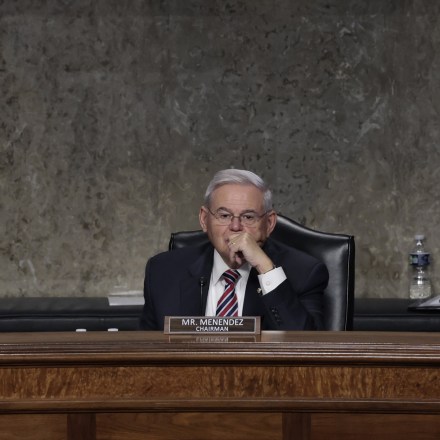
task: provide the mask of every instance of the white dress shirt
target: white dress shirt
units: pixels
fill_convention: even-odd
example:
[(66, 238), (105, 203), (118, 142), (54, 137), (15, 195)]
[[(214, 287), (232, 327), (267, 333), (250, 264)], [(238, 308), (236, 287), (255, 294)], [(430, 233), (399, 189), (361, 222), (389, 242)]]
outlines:
[[(205, 313), (206, 316), (215, 316), (218, 301), (224, 291), (225, 286), (225, 282), (223, 278), (223, 274), (226, 270), (230, 269), (223, 260), (217, 250), (214, 250), (214, 260), (209, 287), (208, 295)], [(264, 274), (258, 275), (261, 290), (263, 295), (267, 294), (273, 290), (286, 279), (284, 271), (280, 266)], [(245, 292), (251, 268), (250, 263), (246, 263), (236, 270), (240, 273), (240, 277), (236, 284), (235, 290), (238, 301), (238, 316), (242, 316)]]

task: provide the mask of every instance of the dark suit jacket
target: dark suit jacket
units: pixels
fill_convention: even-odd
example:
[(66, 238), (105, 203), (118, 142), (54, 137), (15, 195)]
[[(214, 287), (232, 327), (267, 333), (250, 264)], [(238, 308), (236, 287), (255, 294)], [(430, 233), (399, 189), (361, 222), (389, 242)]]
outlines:
[[(262, 316), (261, 328), (267, 330), (318, 330), (323, 328), (323, 292), (328, 282), (328, 272), (325, 265), (313, 257), (300, 251), (282, 244), (269, 238), (263, 248), (275, 265), (283, 268), (288, 279), (271, 292), (265, 295), (258, 294), (259, 284), (256, 270), (252, 269), (247, 283), (243, 308), (243, 316)], [(148, 330), (163, 330), (165, 316), (204, 316), (208, 291), (213, 262), (213, 245), (208, 245), (190, 247), (164, 252), (153, 257), (147, 262), (144, 285), (145, 304), (141, 321), (141, 328)]]

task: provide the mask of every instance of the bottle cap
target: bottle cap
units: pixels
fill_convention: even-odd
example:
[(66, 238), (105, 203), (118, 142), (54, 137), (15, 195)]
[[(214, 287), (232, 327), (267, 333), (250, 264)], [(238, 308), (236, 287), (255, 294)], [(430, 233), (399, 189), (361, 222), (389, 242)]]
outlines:
[(419, 241), (420, 240), (424, 240), (425, 238), (426, 237), (422, 234), (417, 234), (414, 236), (415, 240)]

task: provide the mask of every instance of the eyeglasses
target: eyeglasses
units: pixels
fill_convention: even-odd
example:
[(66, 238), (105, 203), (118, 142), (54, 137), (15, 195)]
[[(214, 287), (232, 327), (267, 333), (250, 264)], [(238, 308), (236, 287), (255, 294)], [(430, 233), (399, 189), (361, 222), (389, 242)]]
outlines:
[(221, 209), (213, 212), (208, 208), (208, 210), (215, 218), (220, 225), (229, 225), (233, 220), (235, 218), (239, 219), (240, 223), (244, 226), (253, 226), (265, 216), (269, 211), (267, 211), (261, 215), (251, 212), (246, 213), (236, 216), (229, 212)]

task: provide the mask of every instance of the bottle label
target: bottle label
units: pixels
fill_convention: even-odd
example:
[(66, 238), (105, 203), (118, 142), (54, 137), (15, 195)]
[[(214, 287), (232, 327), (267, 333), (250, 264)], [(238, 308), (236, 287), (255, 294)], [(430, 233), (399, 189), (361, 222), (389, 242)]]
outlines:
[(411, 253), (410, 256), (410, 264), (414, 266), (426, 266), (430, 264), (430, 254), (428, 253)]

